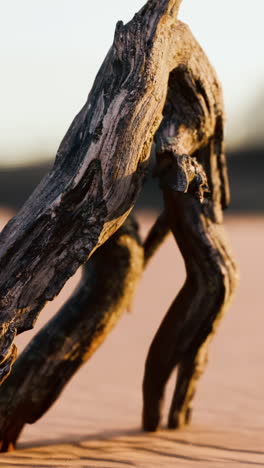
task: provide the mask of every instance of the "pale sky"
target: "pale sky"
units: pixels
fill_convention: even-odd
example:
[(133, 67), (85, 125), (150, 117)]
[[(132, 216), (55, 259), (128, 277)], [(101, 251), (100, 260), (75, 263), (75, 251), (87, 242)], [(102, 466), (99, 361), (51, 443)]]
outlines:
[[(126, 23), (143, 4), (144, 0), (39, 0), (0, 0), (1, 11), (0, 20), (0, 58), (1, 62), (0, 95), (0, 123), (1, 127), (0, 142), (0, 164), (11, 164), (31, 157), (36, 153), (39, 158), (46, 155), (54, 156), (58, 146), (73, 118), (85, 101), (99, 67), (112, 42), (116, 22), (121, 19)], [(230, 142), (232, 130), (246, 123), (247, 110), (261, 92), (264, 93), (264, 62), (263, 57), (264, 35), (263, 21), (264, 13), (264, 0), (183, 0), (179, 18), (189, 24), (194, 34), (205, 50), (216, 69), (223, 85), (226, 105), (227, 123), (227, 131)]]

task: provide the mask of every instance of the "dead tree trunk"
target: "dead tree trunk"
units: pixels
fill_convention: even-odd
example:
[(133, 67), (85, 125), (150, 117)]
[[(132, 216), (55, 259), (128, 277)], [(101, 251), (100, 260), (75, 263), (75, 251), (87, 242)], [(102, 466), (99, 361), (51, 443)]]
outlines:
[[(74, 120), (58, 151), (53, 169), (41, 183), (19, 213), (2, 232), (0, 248), (0, 323), (1, 327), (0, 350), (0, 381), (8, 376), (16, 351), (12, 343), (15, 335), (32, 327), (43, 305), (54, 297), (79, 266), (88, 260), (79, 289), (57, 315), (36, 337), (18, 360), (11, 375), (0, 389), (0, 440), (4, 451), (14, 444), (24, 424), (38, 419), (57, 397), (68, 380), (99, 344), (127, 304), (143, 266), (143, 251), (132, 228), (128, 231), (126, 226), (113, 235), (127, 218), (142, 187), (152, 141), (155, 134), (157, 158), (156, 175), (159, 179), (164, 199), (164, 211), (153, 227), (144, 245), (145, 264), (169, 231), (173, 232), (185, 260), (187, 276), (185, 284), (170, 308), (151, 346), (147, 360), (143, 388), (144, 397), (143, 428), (153, 431), (158, 427), (165, 385), (174, 367), (179, 364), (178, 378), (169, 417), (169, 427), (176, 427), (189, 421), (195, 383), (205, 361), (205, 347), (233, 293), (236, 280), (236, 269), (225, 242), (220, 235), (223, 209), (228, 205), (229, 193), (223, 145), (223, 108), (221, 88), (213, 69), (187, 27), (176, 19), (180, 0), (149, 0), (128, 25), (118, 23), (113, 44), (98, 74), (86, 104)], [(88, 319), (85, 313), (86, 307), (92, 312)], [(55, 341), (46, 336), (57, 336)], [(38, 367), (38, 377), (34, 371)]]

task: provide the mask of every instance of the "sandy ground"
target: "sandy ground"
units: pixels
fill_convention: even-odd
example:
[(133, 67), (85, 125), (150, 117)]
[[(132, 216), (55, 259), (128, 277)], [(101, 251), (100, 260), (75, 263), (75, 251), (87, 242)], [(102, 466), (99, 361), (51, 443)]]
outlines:
[[(115, 329), (89, 363), (85, 365), (68, 385), (59, 400), (39, 422), (24, 429), (16, 451), (0, 456), (0, 467), (143, 467), (239, 467), (264, 466), (264, 377), (263, 366), (264, 358), (263, 329), (264, 323), (262, 299), (262, 266), (264, 262), (263, 244), (264, 234), (264, 217), (240, 217), (227, 217), (226, 225), (241, 272), (241, 279), (238, 292), (211, 346), (210, 362), (198, 388), (192, 425), (187, 429), (176, 431), (162, 430), (156, 434), (148, 435), (140, 432), (141, 389), (144, 361), (152, 337), (168, 307), (184, 280), (184, 269), (182, 260), (172, 238), (164, 244), (145, 272), (135, 298), (132, 312), (123, 316)], [(43, 310), (37, 329), (55, 312), (76, 283), (78, 274), (66, 286), (60, 295)], [(32, 335), (31, 331), (17, 338), (17, 344), (21, 350)], [(141, 215), (143, 234), (152, 220), (151, 215)], [(166, 414), (175, 375), (167, 390)], [(1, 222), (3, 226), (8, 214), (1, 211)]]

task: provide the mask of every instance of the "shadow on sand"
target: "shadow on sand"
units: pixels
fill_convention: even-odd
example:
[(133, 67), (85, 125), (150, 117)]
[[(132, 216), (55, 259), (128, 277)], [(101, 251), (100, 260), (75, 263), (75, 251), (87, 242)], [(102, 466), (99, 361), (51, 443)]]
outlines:
[(71, 436), (59, 438), (55, 441), (47, 439), (36, 441), (32, 443), (20, 443), (16, 451), (0, 455), (0, 466), (23, 466), (32, 467), (75, 466), (92, 467), (133, 466), (137, 467), (162, 466), (166, 467), (175, 466), (193, 466), (199, 463), (204, 467), (219, 466), (223, 464), (232, 464), (232, 467), (241, 466), (264, 466), (264, 451), (257, 449), (252, 449), (252, 443), (239, 434), (207, 428), (193, 427), (187, 430), (171, 431), (165, 430), (155, 433), (144, 433), (138, 429), (134, 429), (122, 431), (114, 430), (91, 434), (86, 437)]

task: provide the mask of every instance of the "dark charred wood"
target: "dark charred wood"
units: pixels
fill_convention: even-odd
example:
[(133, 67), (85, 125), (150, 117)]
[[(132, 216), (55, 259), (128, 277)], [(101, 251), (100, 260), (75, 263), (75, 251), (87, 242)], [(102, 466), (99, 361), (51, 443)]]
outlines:
[[(185, 24), (176, 20), (180, 0), (149, 0), (128, 25), (118, 22), (113, 44), (100, 69), (86, 103), (74, 120), (59, 148), (54, 165), (18, 214), (4, 229), (0, 238), (0, 383), (9, 374), (16, 352), (13, 342), (15, 335), (32, 327), (46, 301), (53, 299), (70, 276), (85, 262), (81, 284), (73, 296), (24, 351), (0, 390), (0, 437), (3, 451), (13, 447), (25, 423), (34, 423), (56, 399), (66, 383), (83, 362), (90, 357), (129, 302), (141, 270), (171, 230), (184, 258), (187, 273), (186, 282), (167, 313), (153, 341), (147, 358), (143, 387), (143, 427), (147, 430), (156, 430), (159, 424), (165, 386), (173, 369), (179, 365), (178, 378), (169, 416), (169, 427), (177, 427), (190, 421), (192, 400), (196, 382), (206, 361), (207, 345), (234, 291), (236, 282), (236, 268), (222, 235), (222, 211), (228, 205), (229, 191), (224, 150), (222, 94), (220, 84), (210, 63)], [(157, 162), (155, 170), (163, 193), (165, 209), (149, 233), (143, 249), (133, 229), (122, 225), (131, 211), (142, 186), (147, 168), (150, 150), (155, 135)]]
[(121, 226), (131, 210), (143, 184), (150, 150), (154, 134), (162, 118), (162, 110), (166, 97), (169, 72), (175, 63), (188, 62), (198, 46), (186, 26), (176, 21), (180, 0), (150, 0), (128, 25), (117, 24), (114, 41), (99, 71), (86, 103), (72, 123), (58, 150), (53, 168), (42, 181), (20, 211), (3, 230), (0, 240), (0, 353), (7, 352), (0, 365), (0, 374), (3, 380), (10, 370), (12, 360), (7, 360), (10, 333), (19, 333), (33, 327), (39, 313), (46, 301), (51, 300), (56, 296), (69, 277)]
[(171, 229), (185, 261), (187, 278), (184, 285), (169, 309), (151, 345), (146, 362), (143, 386), (143, 428), (152, 432), (158, 428), (161, 416), (165, 386), (173, 370), (178, 366), (178, 377), (169, 415), (168, 428), (176, 428), (191, 421), (191, 406), (197, 381), (206, 363), (208, 344), (234, 292), (237, 280), (237, 270), (222, 232), (222, 211), (227, 205), (229, 198), (229, 192), (223, 145), (223, 108), (220, 85), (211, 72), (199, 78), (187, 67), (180, 67), (171, 73), (163, 120), (156, 135), (157, 163), (155, 173), (159, 178), (164, 199), (165, 211), (163, 216)]
[[(138, 225), (133, 217), (129, 216), (123, 225), (105, 244), (98, 249), (83, 268), (82, 277), (78, 287), (71, 297), (54, 317), (36, 335), (18, 358), (12, 370), (11, 374), (1, 387), (0, 392), (0, 450), (4, 452), (14, 450), (17, 440), (25, 424), (31, 424), (37, 421), (49, 408), (59, 396), (66, 385), (78, 370), (94, 353), (112, 329), (124, 310), (130, 307), (134, 292), (146, 262), (155, 252), (164, 238), (163, 234), (153, 237), (153, 229), (149, 238), (153, 238), (153, 242), (147, 241), (148, 247), (144, 249), (139, 236)], [(164, 222), (162, 215), (156, 224), (161, 225), (159, 232), (163, 231)]]
[(26, 423), (32, 424), (42, 416), (58, 397), (66, 384), (84, 362), (87, 361), (106, 337), (117, 321), (124, 310), (130, 306), (134, 291), (142, 272), (144, 260), (144, 252), (139, 236), (136, 222), (129, 217), (122, 227), (99, 249), (95, 253), (83, 268), (82, 278), (78, 287), (72, 296), (54, 317), (40, 331), (32, 340), (17, 360), (9, 377), (1, 386), (0, 397), (0, 445), (2, 452), (13, 449), (21, 431)]
[(190, 421), (191, 405), (196, 383), (206, 362), (205, 355), (208, 343), (212, 336), (235, 290), (237, 276), (236, 269), (222, 232), (222, 226), (212, 221), (206, 212), (206, 208), (190, 194), (175, 192), (171, 189), (166, 189), (164, 193), (166, 211), (170, 221), (171, 228), (185, 261), (187, 277), (184, 285), (169, 309), (151, 345), (146, 362), (143, 389), (144, 400), (143, 417), (143, 426), (145, 430), (153, 431), (157, 429), (160, 421), (165, 386), (173, 370), (179, 365), (178, 379), (169, 416), (169, 427), (174, 428)]
[(144, 242), (144, 262), (146, 267), (150, 259), (154, 254), (158, 248), (166, 238), (171, 231), (169, 221), (165, 212), (163, 212), (158, 218), (150, 230)]
[[(177, 100), (176, 121), (183, 146), (192, 141), (192, 150), (199, 150), (215, 132), (217, 124), (219, 139), (221, 140), (222, 103), (219, 85), (214, 72), (205, 55), (185, 25), (176, 20), (180, 0), (149, 0), (143, 9), (126, 25), (118, 23), (113, 44), (100, 69), (86, 103), (74, 120), (59, 148), (53, 168), (43, 180), (18, 214), (11, 220), (3, 231), (0, 238), (0, 353), (8, 347), (10, 332), (19, 333), (33, 327), (39, 313), (47, 300), (52, 300), (67, 280), (120, 226), (129, 214), (142, 187), (153, 137), (162, 119), (162, 128), (166, 128), (166, 118), (171, 115), (169, 94), (173, 91)], [(211, 170), (209, 183), (212, 191), (220, 176), (224, 180), (223, 160), (218, 142), (214, 142), (218, 152), (216, 158), (221, 171), (215, 176)], [(10, 372), (5, 360), (0, 368), (2, 378)], [(162, 138), (158, 137), (157, 144), (162, 147)]]

